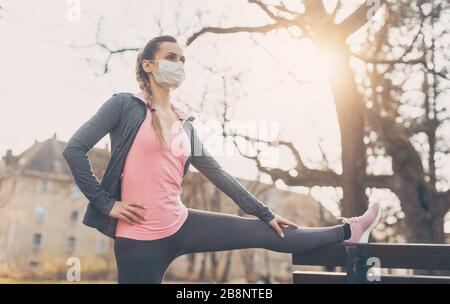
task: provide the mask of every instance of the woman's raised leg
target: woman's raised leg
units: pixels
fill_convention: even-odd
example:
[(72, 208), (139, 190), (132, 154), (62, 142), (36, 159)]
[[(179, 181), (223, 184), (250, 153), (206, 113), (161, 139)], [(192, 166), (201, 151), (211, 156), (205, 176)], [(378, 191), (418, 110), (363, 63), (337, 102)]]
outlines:
[(190, 253), (201, 252), (219, 251), (249, 248), (262, 248), (274, 251), (288, 253), (307, 251), (325, 245), (344, 241), (344, 231), (342, 225), (319, 228), (304, 228), (282, 227), (285, 237), (281, 238), (272, 227), (259, 219), (247, 218), (235, 215), (200, 210), (189, 208), (189, 214), (183, 234), (179, 255)]

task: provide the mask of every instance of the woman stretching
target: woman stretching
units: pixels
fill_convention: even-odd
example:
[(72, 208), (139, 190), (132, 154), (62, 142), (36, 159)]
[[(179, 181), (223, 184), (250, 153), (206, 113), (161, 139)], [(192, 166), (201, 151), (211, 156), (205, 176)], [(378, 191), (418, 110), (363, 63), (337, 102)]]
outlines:
[[(185, 77), (183, 66), (185, 61), (184, 53), (174, 37), (165, 35), (152, 38), (140, 52), (137, 59), (136, 76), (141, 90), (135, 94), (129, 93), (117, 93), (107, 100), (93, 116), (77, 130), (65, 146), (63, 154), (81, 191), (89, 200), (83, 223), (114, 239), (114, 250), (118, 269), (118, 283), (162, 283), (167, 268), (174, 259), (184, 254), (250, 248), (261, 248), (284, 253), (302, 252), (329, 244), (343, 242), (367, 242), (370, 233), (378, 223), (381, 212), (380, 205), (374, 204), (360, 217), (344, 218), (342, 225), (319, 228), (300, 228), (294, 223), (278, 215), (247, 191), (237, 180), (227, 173), (207, 151), (190, 121), (194, 118), (188, 115), (170, 100), (170, 92), (181, 84)], [(246, 213), (258, 217), (251, 218), (187, 208), (180, 199), (182, 181), (190, 164), (227, 195)], [(101, 182), (96, 179), (86, 154), (106, 133), (111, 137), (111, 157)]]

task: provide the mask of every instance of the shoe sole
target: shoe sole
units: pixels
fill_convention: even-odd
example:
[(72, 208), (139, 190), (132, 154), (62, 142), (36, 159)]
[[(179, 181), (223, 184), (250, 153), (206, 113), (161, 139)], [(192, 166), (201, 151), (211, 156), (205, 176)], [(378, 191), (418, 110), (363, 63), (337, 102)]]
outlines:
[(380, 205), (379, 206), (377, 216), (375, 220), (373, 222), (363, 233), (358, 242), (359, 243), (368, 243), (368, 241), (370, 234), (372, 231), (378, 224), (380, 220), (382, 212), (382, 209)]

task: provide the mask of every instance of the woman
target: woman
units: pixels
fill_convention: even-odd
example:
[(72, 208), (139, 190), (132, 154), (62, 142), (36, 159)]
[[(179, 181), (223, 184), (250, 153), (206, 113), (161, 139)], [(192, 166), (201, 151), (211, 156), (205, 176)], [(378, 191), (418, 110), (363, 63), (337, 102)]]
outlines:
[[(183, 66), (185, 59), (183, 51), (172, 36), (163, 35), (151, 39), (137, 56), (136, 75), (141, 91), (135, 94), (118, 92), (102, 105), (95, 115), (79, 128), (66, 144), (63, 154), (80, 189), (89, 200), (83, 223), (96, 229), (115, 240), (114, 249), (118, 270), (118, 283), (162, 283), (166, 269), (175, 258), (188, 253), (218, 251), (248, 248), (259, 248), (288, 253), (310, 250), (324, 245), (341, 242), (367, 242), (370, 233), (380, 220), (381, 207), (374, 203), (363, 216), (343, 220), (343, 224), (331, 227), (315, 228), (300, 228), (294, 223), (278, 215), (251, 194), (235, 179), (225, 171), (207, 151), (190, 122), (193, 118), (170, 101), (170, 92), (181, 84), (185, 77)], [(233, 200), (246, 213), (257, 217), (251, 218), (187, 208), (180, 200), (181, 183), (191, 163), (210, 181)], [(91, 169), (86, 153), (108, 133), (111, 139), (111, 157), (101, 183), (97, 180)]]

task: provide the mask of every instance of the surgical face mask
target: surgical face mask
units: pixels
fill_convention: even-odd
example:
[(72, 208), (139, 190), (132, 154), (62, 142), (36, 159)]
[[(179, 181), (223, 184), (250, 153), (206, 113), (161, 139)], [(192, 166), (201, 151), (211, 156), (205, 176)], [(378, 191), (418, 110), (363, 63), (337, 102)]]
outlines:
[[(152, 73), (157, 83), (163, 87), (170, 89), (175, 89), (181, 85), (185, 78), (185, 74), (183, 64), (181, 61), (175, 62), (169, 60), (161, 59), (159, 62), (159, 67), (158, 71)], [(157, 61), (149, 60), (155, 62)]]

